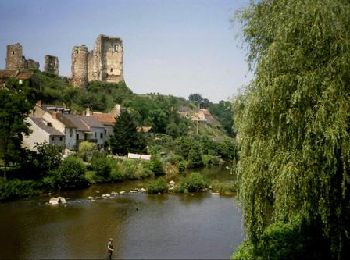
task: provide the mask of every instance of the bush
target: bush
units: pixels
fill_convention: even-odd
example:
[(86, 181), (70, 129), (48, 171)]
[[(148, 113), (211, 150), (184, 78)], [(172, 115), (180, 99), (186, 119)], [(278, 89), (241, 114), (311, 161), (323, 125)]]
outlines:
[(71, 156), (65, 159), (61, 164), (58, 169), (52, 171), (50, 176), (43, 181), (48, 184), (53, 188), (64, 189), (69, 189), (82, 187), (87, 186), (88, 182), (85, 178), (85, 167), (81, 159)]
[(192, 173), (188, 176), (187, 181), (187, 188), (189, 192), (198, 192), (207, 187), (208, 187), (208, 185), (206, 181), (201, 174), (197, 173)]
[(190, 192), (199, 192), (203, 189), (208, 187), (208, 183), (207, 182), (201, 174), (197, 173), (191, 173), (190, 175), (184, 178), (183, 176), (179, 181), (179, 183), (176, 187), (175, 191), (181, 193), (185, 192), (185, 190), (188, 190)]
[(226, 182), (213, 181), (211, 184), (212, 188), (214, 192), (218, 192), (223, 194), (226, 193), (232, 193), (237, 191), (237, 183), (233, 182), (234, 181)]
[(167, 184), (164, 178), (160, 177), (156, 179), (149, 182), (147, 186), (147, 192), (150, 194), (154, 194), (163, 193), (167, 192), (168, 189)]
[(161, 176), (165, 174), (162, 161), (160, 159), (158, 156), (155, 155), (151, 157), (150, 166), (151, 171), (156, 175), (154, 176)]
[(96, 144), (88, 141), (84, 141), (79, 144), (78, 155), (80, 158), (87, 162), (89, 162), (91, 159), (93, 155), (97, 150), (97, 148)]
[(94, 172), (95, 171), (96, 180), (99, 181), (109, 181), (110, 179), (110, 174), (112, 169), (111, 164), (111, 160), (114, 160), (109, 158), (108, 157), (99, 155), (100, 156), (94, 156), (91, 161), (91, 168)]
[(17, 199), (21, 198), (28, 197), (39, 194), (38, 188), (38, 184), (36, 182), (29, 180), (18, 180), (20, 179), (9, 180), (5, 181), (0, 179), (0, 200), (6, 200)]
[(201, 147), (197, 144), (196, 145), (192, 145), (194, 146), (190, 149), (188, 156), (188, 167), (193, 169), (202, 167), (203, 166), (202, 155)]
[(220, 164), (220, 158), (219, 156), (209, 155), (202, 155), (202, 159), (204, 166), (210, 168), (208, 167), (217, 166)]

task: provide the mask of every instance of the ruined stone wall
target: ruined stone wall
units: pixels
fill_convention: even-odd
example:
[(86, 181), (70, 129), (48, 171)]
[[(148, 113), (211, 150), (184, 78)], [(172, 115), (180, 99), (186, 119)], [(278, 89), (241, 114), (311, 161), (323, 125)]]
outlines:
[(24, 65), (25, 63), (24, 67), (27, 69), (35, 69), (33, 70), (39, 69), (40, 65), (39, 62), (36, 61), (32, 59), (27, 59), (29, 60), (25, 60)]
[(23, 56), (23, 49), (21, 43), (17, 43), (12, 45), (7, 45), (6, 64), (6, 69), (9, 70), (30, 69), (39, 69), (40, 65), (39, 62), (36, 61), (32, 59), (25, 59), (25, 56)]
[(51, 73), (54, 74), (58, 76), (59, 74), (59, 60), (57, 56), (47, 55), (45, 55), (45, 72)]
[(23, 55), (23, 51), (22, 47), (20, 43), (17, 43), (13, 45), (7, 45), (6, 65), (6, 69), (8, 70), (12, 70), (23, 69), (25, 65), (25, 60)]
[(89, 53), (88, 61), (89, 65), (88, 80), (99, 80), (112, 83), (118, 83), (123, 80), (123, 44), (121, 39), (117, 37), (111, 37), (103, 35), (99, 35), (96, 40), (95, 49)]
[(88, 82), (88, 48), (84, 45), (80, 45), (82, 46), (74, 46), (72, 52), (72, 68), (71, 66), (72, 74), (72, 82), (73, 86), (77, 87), (84, 88), (87, 86)]

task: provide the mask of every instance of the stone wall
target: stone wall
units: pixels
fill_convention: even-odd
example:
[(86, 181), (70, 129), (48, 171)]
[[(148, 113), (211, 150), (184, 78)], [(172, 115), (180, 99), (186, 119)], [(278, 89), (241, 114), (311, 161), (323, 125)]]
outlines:
[(94, 80), (98, 80), (113, 83), (118, 83), (123, 80), (123, 44), (121, 39), (117, 37), (111, 37), (103, 35), (99, 35), (96, 40), (95, 50), (89, 52), (88, 59), (89, 68), (88, 77), (88, 81)]
[(45, 72), (51, 73), (54, 74), (58, 76), (59, 74), (59, 60), (57, 56), (47, 55), (45, 55)]
[(71, 66), (72, 74), (72, 82), (73, 86), (81, 88), (85, 88), (87, 86), (88, 82), (88, 50), (87, 46), (83, 45), (79, 46), (74, 46), (72, 52), (72, 68)]
[(39, 62), (34, 61), (33, 59), (29, 59), (27, 60), (23, 54), (23, 49), (21, 43), (17, 43), (12, 45), (7, 45), (6, 64), (6, 69), (9, 70), (30, 69), (39, 69), (40, 65)]
[(23, 54), (23, 50), (21, 44), (17, 43), (13, 45), (7, 45), (6, 65), (6, 69), (11, 70), (23, 69), (25, 64), (24, 65), (25, 61)]

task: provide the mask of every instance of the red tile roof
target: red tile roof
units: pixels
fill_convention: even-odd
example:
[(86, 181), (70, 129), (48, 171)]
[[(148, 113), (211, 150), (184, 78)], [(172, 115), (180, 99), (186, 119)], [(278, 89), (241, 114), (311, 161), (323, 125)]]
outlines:
[(109, 125), (114, 126), (114, 125), (116, 122), (116, 116), (112, 114), (108, 113), (97, 112), (93, 112), (92, 116), (98, 121), (104, 125)]

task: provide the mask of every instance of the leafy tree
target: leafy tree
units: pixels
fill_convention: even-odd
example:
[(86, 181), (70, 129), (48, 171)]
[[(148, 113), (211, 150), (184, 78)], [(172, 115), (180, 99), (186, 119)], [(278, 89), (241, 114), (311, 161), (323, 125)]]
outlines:
[(45, 179), (49, 179), (50, 184), (55, 188), (62, 189), (69, 189), (86, 186), (88, 183), (85, 177), (85, 167), (81, 159), (77, 158), (73, 156), (70, 156), (65, 159), (60, 165), (59, 167), (51, 172), (51, 176)]
[(218, 104), (212, 103), (209, 106), (209, 110), (218, 120), (226, 132), (229, 136), (234, 136), (234, 129), (233, 114), (233, 110), (232, 103), (230, 102), (224, 101), (220, 101)]
[(6, 89), (1, 89), (0, 92), (0, 159), (3, 163), (6, 169), (9, 165), (10, 162), (17, 162), (20, 160), (22, 139), (23, 135), (27, 135), (31, 132), (24, 120), (28, 115), (35, 103), (37, 95), (36, 89), (32, 85), (31, 81), (26, 81), (19, 85), (19, 80), (11, 79), (6, 82)]
[[(239, 172), (241, 179), (239, 196), (242, 201), (247, 238), (256, 250), (270, 225), (276, 223), (292, 223), (292, 219), (298, 215), (307, 226), (316, 226), (317, 232), (311, 234), (314, 240), (321, 239), (320, 246), (308, 247), (301, 244), (303, 252), (322, 251), (322, 257), (328, 259), (344, 259), (349, 255), (350, 205), (349, 188), (350, 134), (350, 72), (350, 37), (350, 5), (348, 0), (287, 1), (281, 0), (263, 0), (252, 4), (241, 13), (244, 35), (249, 47), (249, 57), (251, 68), (255, 69), (254, 78), (243, 95), (237, 99), (235, 109), (235, 118), (240, 146)], [(266, 240), (265, 249), (267, 254), (273, 240)], [(298, 225), (300, 231), (305, 232), (305, 225)], [(288, 259), (296, 259), (296, 255), (289, 255)], [(254, 259), (260, 256), (249, 256)]]
[(110, 145), (113, 153), (121, 155), (125, 155), (129, 152), (143, 152), (146, 146), (144, 134), (137, 132), (136, 124), (130, 113), (128, 111), (124, 111), (118, 118), (113, 129), (113, 134), (110, 139)]
[(188, 98), (189, 100), (190, 101), (198, 105), (201, 104), (202, 100), (203, 102), (203, 98), (200, 94), (196, 93), (194, 94), (190, 94)]
[(79, 145), (78, 152), (78, 156), (84, 160), (85, 161), (90, 161), (95, 151), (96, 152), (98, 150), (96, 144), (88, 141), (82, 141)]
[(92, 158), (91, 163), (91, 169), (96, 172), (95, 173), (99, 180), (106, 181), (108, 181), (110, 178), (110, 174), (112, 170), (111, 164), (109, 158), (105, 156), (98, 155), (96, 155)]
[(199, 143), (195, 142), (196, 143), (193, 143), (192, 147), (189, 152), (188, 157), (188, 167), (191, 168), (199, 168), (203, 166), (202, 155), (202, 151), (201, 147)]
[(150, 167), (151, 171), (156, 175), (154, 176), (160, 176), (165, 174), (165, 173), (162, 161), (161, 160), (158, 155), (153, 155), (151, 156)]

